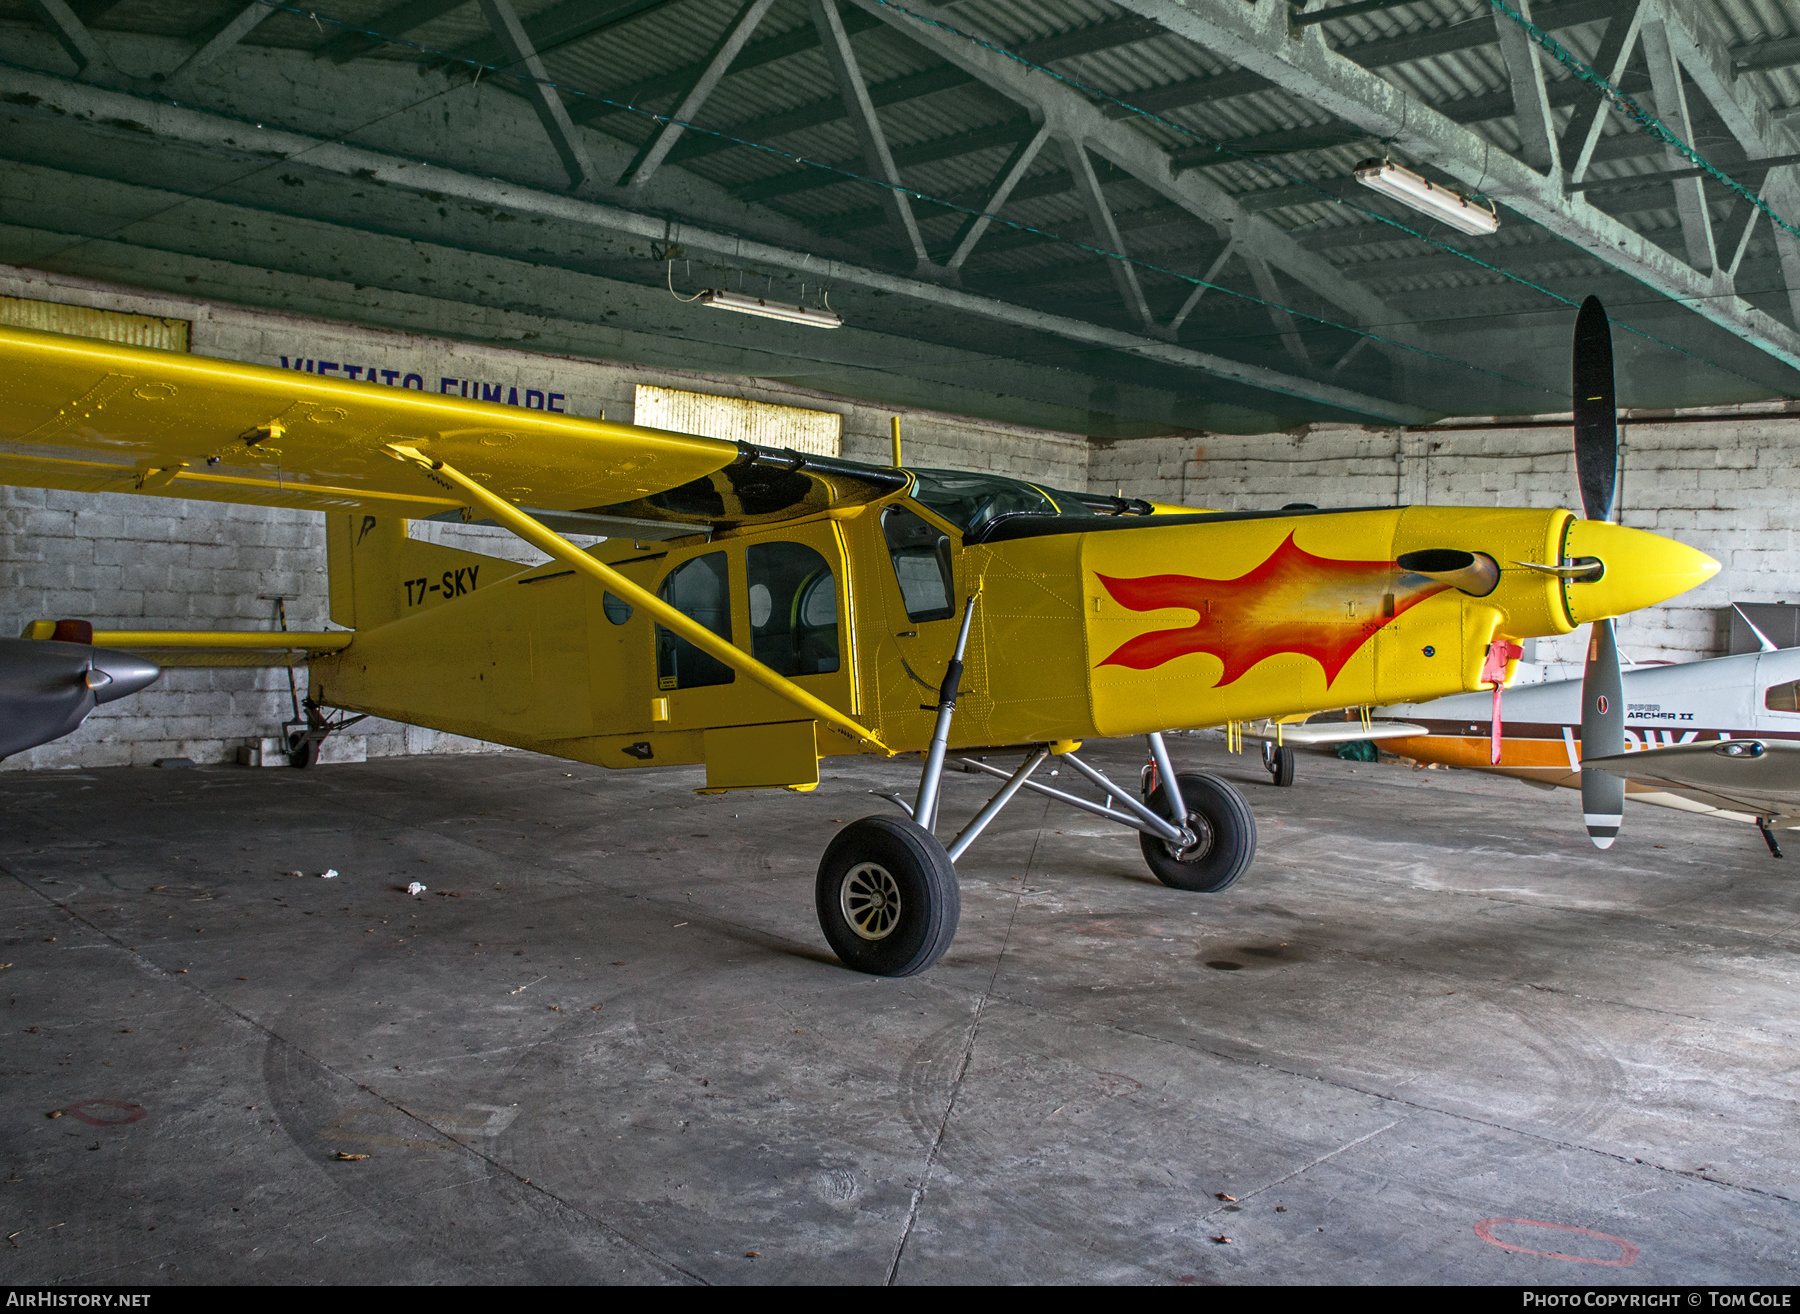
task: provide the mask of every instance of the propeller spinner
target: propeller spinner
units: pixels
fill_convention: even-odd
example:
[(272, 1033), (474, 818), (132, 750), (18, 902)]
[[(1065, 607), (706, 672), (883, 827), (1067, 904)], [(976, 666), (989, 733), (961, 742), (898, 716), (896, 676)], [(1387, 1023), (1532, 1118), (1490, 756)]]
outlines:
[[(1598, 298), (1590, 295), (1580, 307), (1574, 335), (1572, 367), (1575, 457), (1584, 515), (1592, 521), (1607, 521), (1612, 513), (1617, 471), (1617, 431), (1612, 344), (1608, 319)], [(1624, 751), (1624, 706), (1614, 623), (1609, 617), (1592, 622), (1582, 688), (1582, 756), (1584, 760), (1619, 754)], [(1587, 831), (1594, 844), (1603, 851), (1611, 846), (1621, 827), (1625, 789), (1624, 778), (1584, 767), (1581, 772), (1583, 811)]]

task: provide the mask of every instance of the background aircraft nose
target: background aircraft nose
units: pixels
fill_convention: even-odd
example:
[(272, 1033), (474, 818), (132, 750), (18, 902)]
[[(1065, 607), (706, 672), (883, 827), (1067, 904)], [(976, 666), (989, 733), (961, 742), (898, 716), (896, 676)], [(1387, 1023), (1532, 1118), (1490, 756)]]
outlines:
[(1601, 563), (1600, 578), (1587, 583), (1572, 579), (1565, 590), (1571, 617), (1576, 625), (1623, 614), (1660, 603), (1706, 582), (1721, 568), (1718, 562), (1700, 551), (1665, 537), (1598, 520), (1586, 519), (1572, 522), (1566, 539), (1566, 559), (1573, 563), (1588, 557)]
[(109, 703), (139, 691), (155, 680), (161, 673), (160, 667), (142, 658), (126, 653), (95, 648), (92, 660), (92, 670), (108, 677), (104, 683), (97, 681), (91, 682), (97, 705)]

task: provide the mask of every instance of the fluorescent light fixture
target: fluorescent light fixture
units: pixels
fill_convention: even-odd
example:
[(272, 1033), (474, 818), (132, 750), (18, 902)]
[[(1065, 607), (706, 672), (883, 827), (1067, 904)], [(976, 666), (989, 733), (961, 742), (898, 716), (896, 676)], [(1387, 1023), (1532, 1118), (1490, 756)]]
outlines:
[(832, 311), (801, 306), (723, 290), (707, 289), (699, 293), (699, 301), (705, 306), (821, 328), (837, 328), (842, 326), (842, 318)]
[(1355, 165), (1354, 176), (1358, 182), (1467, 234), (1484, 235), (1493, 233), (1498, 227), (1497, 214), (1491, 209), (1476, 205), (1454, 191), (1435, 185), (1427, 179), (1390, 161), (1371, 159)]

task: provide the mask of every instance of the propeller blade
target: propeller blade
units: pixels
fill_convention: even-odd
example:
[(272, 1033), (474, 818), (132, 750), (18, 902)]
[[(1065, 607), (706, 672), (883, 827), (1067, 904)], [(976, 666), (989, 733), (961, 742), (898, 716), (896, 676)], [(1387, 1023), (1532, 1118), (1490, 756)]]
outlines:
[(1610, 518), (1615, 493), (1617, 458), (1617, 426), (1612, 345), (1608, 319), (1598, 298), (1590, 295), (1580, 307), (1574, 334), (1572, 382), (1576, 465), (1585, 518), (1604, 521)]
[[(1584, 760), (1624, 753), (1624, 709), (1621, 678), (1613, 621), (1608, 619), (1593, 623), (1582, 688), (1581, 754)], [(1581, 773), (1582, 802), (1587, 831), (1594, 844), (1603, 850), (1611, 846), (1622, 824), (1625, 783), (1622, 777), (1584, 767)]]

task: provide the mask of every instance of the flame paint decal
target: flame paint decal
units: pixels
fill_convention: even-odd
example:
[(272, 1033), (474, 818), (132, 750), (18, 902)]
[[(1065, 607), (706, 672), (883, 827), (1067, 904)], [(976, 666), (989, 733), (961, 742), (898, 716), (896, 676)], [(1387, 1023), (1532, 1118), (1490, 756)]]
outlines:
[(1390, 620), (1449, 586), (1401, 571), (1392, 561), (1345, 561), (1317, 557), (1297, 547), (1292, 534), (1261, 564), (1240, 577), (1225, 580), (1174, 574), (1125, 579), (1097, 576), (1116, 602), (1134, 611), (1176, 607), (1200, 613), (1195, 624), (1185, 628), (1154, 631), (1131, 638), (1098, 664), (1149, 670), (1187, 654), (1204, 653), (1220, 658), (1224, 668), (1216, 688), (1231, 684), (1264, 659), (1282, 653), (1295, 652), (1318, 660), (1329, 686), (1352, 656)]

